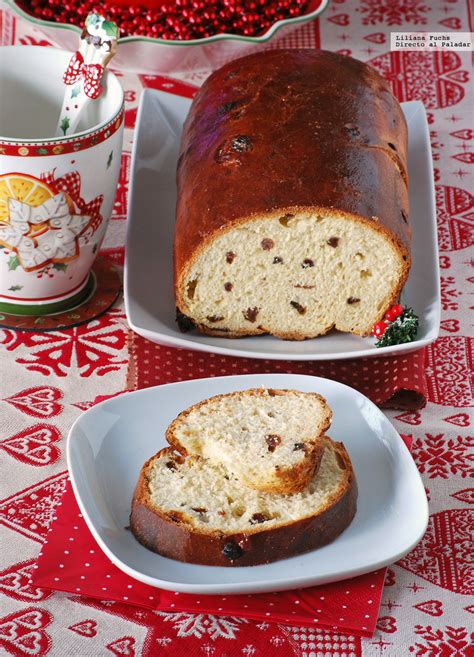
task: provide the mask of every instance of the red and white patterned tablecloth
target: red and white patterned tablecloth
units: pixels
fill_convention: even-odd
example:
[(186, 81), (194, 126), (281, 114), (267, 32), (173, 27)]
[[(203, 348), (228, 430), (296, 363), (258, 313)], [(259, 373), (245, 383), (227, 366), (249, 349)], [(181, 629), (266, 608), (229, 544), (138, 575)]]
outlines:
[[(470, 408), (472, 404), (472, 304), (474, 212), (473, 192), (474, 151), (472, 61), (470, 52), (390, 53), (389, 31), (474, 31), (470, 0), (333, 0), (320, 20), (279, 41), (281, 46), (321, 47), (357, 57), (371, 63), (390, 81), (399, 100), (422, 99), (428, 111), (434, 160), (440, 249), (442, 317), (440, 338), (428, 350), (428, 404), (417, 412), (386, 411), (399, 432), (413, 437), (412, 453), (423, 478), (430, 503), (430, 522), (425, 537), (412, 553), (389, 569), (375, 635), (369, 639), (295, 626), (218, 617), (208, 614), (154, 613), (124, 604), (114, 604), (30, 586), (28, 581), (65, 486), (65, 439), (72, 422), (97, 396), (117, 393), (132, 385), (127, 375), (131, 340), (121, 301), (101, 318), (74, 329), (40, 334), (1, 330), (0, 449), (2, 464), (0, 489), (0, 654), (22, 657), (70, 657), (127, 656), (260, 657), (272, 655), (283, 657), (472, 657), (474, 653), (472, 630), (474, 618), (472, 530), (474, 526), (474, 460)], [(205, 75), (190, 73), (175, 82), (152, 76), (124, 75), (120, 78), (126, 92), (126, 130), (119, 190), (103, 253), (120, 266), (123, 265), (127, 186), (134, 121), (141, 91), (146, 86), (179, 90), (183, 83), (200, 84)], [(15, 19), (0, 5), (0, 43), (51, 44), (35, 27)], [(173, 380), (173, 349), (161, 355), (168, 380)], [(195, 367), (184, 351), (180, 353), (180, 370)]]

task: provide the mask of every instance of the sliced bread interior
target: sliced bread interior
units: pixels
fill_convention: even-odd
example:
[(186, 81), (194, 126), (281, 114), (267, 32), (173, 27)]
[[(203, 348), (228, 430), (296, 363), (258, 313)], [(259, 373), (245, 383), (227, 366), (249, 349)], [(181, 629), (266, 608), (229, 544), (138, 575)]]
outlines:
[(147, 547), (165, 556), (189, 562), (216, 565), (252, 565), (269, 562), (313, 549), (334, 540), (350, 523), (356, 511), (357, 487), (350, 460), (343, 445), (324, 436), (324, 450), (319, 470), (305, 490), (289, 495), (266, 493), (242, 486), (238, 478), (231, 474), (223, 467), (203, 458), (177, 454), (170, 448), (163, 449), (143, 466), (132, 506), (131, 528), (137, 539)]
[(357, 220), (334, 211), (293, 210), (291, 215), (282, 214), (266, 217), (256, 217), (229, 230), (222, 231), (202, 249), (180, 281), (178, 289), (178, 308), (205, 333), (234, 337), (267, 333), (291, 340), (310, 338), (327, 333), (331, 328), (360, 335), (369, 335), (373, 324), (381, 318), (385, 309), (395, 302), (408, 273), (407, 255), (373, 222)]
[(247, 486), (262, 491), (280, 493), (290, 493), (302, 490), (312, 478), (320, 463), (323, 447), (322, 438), (332, 419), (332, 413), (324, 398), (317, 394), (292, 390), (279, 390), (260, 388), (219, 395), (199, 403), (182, 412), (170, 425), (166, 434), (167, 441), (180, 452), (204, 457), (214, 463), (223, 465)]

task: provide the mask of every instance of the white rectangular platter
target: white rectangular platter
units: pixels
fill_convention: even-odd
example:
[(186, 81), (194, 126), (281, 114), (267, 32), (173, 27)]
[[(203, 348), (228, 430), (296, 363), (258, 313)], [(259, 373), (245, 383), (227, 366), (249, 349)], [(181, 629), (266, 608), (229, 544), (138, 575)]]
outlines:
[(421, 348), (438, 338), (440, 316), (440, 293), (435, 203), (430, 141), (425, 109), (421, 101), (402, 103), (409, 130), (409, 153), (408, 157), (410, 216), (413, 232), (411, 272), (402, 294), (402, 304), (412, 307), (420, 318), (420, 328), (415, 342), (376, 349), (374, 337), (365, 338), (337, 332), (305, 341), (283, 341), (268, 335), (238, 339), (205, 336), (193, 331), (184, 334), (179, 331), (175, 319), (172, 259), (176, 196), (175, 176), (182, 125), (190, 107), (191, 100), (161, 91), (145, 90), (141, 100), (135, 134), (130, 185), (125, 277), (125, 298), (127, 318), (132, 329), (149, 340), (165, 345), (249, 358), (293, 360), (326, 360), (406, 353)]

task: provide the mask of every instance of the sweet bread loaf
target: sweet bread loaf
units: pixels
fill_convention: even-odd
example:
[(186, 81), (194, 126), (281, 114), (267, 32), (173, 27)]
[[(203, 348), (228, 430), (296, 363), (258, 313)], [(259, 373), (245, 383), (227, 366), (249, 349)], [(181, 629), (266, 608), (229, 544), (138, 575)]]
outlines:
[(332, 413), (325, 400), (319, 394), (292, 390), (279, 390), (259, 388), (218, 395), (194, 405), (179, 414), (167, 429), (166, 436), (167, 442), (181, 453), (205, 457), (215, 464), (221, 464), (232, 473), (245, 485), (261, 491), (281, 493), (291, 493), (304, 489), (317, 471), (322, 456), (324, 432), (329, 428), (332, 417)]
[(351, 523), (356, 511), (357, 485), (348, 454), (341, 443), (335, 443), (326, 437), (324, 451), (318, 472), (304, 491), (288, 495), (262, 493), (246, 487), (223, 467), (197, 456), (184, 456), (175, 453), (172, 448), (163, 449), (143, 465), (133, 499), (130, 524), (133, 534), (146, 547), (164, 556), (186, 562), (220, 566), (248, 566), (275, 561), (314, 549), (332, 541)]
[(407, 126), (401, 109), (386, 83), (372, 67), (349, 57), (319, 50), (274, 50), (234, 60), (211, 75), (197, 93), (184, 126), (177, 172), (178, 194), (174, 258), (176, 304), (183, 327), (195, 326), (206, 334), (234, 337), (267, 333), (286, 339), (305, 339), (323, 334), (333, 329), (366, 336), (399, 295), (409, 272), (411, 231), (408, 223), (407, 162)]

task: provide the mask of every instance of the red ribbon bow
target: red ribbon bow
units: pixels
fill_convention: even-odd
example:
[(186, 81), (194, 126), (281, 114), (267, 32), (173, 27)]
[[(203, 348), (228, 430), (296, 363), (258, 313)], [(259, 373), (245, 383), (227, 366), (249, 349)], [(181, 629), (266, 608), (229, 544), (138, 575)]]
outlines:
[(66, 85), (72, 85), (83, 78), (84, 82), (84, 91), (87, 96), (92, 99), (98, 98), (102, 92), (103, 88), (100, 83), (104, 70), (103, 66), (99, 64), (84, 64), (84, 58), (78, 50), (72, 57), (64, 74), (63, 80)]

